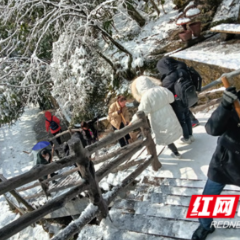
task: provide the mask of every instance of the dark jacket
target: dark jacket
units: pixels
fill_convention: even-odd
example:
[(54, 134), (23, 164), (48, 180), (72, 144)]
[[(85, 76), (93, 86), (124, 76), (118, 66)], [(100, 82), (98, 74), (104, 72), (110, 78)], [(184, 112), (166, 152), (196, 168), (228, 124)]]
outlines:
[(213, 136), (220, 136), (218, 140), (217, 146), (211, 160), (208, 172), (208, 178), (213, 181), (224, 184), (232, 184), (240, 186), (240, 121), (234, 109), (228, 109), (224, 107), (221, 103), (217, 109), (215, 110), (205, 126), (207, 133)]
[[(175, 82), (180, 78), (180, 76), (184, 78), (188, 78), (187, 67), (187, 65), (183, 62), (178, 61), (173, 58), (169, 57), (163, 57), (162, 59), (158, 61), (157, 65), (157, 69), (162, 82), (162, 86), (166, 88), (172, 92), (175, 96), (174, 86)], [(175, 112), (182, 112), (187, 111), (188, 107), (183, 105), (181, 101), (176, 101), (172, 103), (172, 106)]]
[[(36, 163), (37, 165), (42, 164), (44, 165), (49, 164), (49, 161), (48, 161), (44, 158), (43, 158), (41, 154), (44, 149), (40, 150), (37, 154), (37, 162)], [(51, 159), (51, 150), (47, 149), (45, 149), (49, 155), (49, 160)]]
[(98, 131), (95, 127), (95, 122), (97, 122), (98, 118), (97, 116), (95, 119), (94, 117), (94, 119), (87, 122), (89, 126), (89, 127), (92, 131), (95, 142), (96, 141), (98, 137)]

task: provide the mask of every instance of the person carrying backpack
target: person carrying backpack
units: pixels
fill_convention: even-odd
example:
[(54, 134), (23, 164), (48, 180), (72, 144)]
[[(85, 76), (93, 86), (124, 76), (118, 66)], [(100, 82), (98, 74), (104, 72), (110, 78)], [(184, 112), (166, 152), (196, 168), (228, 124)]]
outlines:
[[(54, 136), (61, 132), (60, 120), (55, 116), (53, 115), (48, 111), (46, 111), (45, 114), (45, 127), (47, 132), (49, 132), (49, 128), (50, 130), (50, 131)], [(56, 140), (60, 146), (61, 142), (61, 141), (60, 137), (57, 137)]]
[[(179, 159), (181, 158), (181, 154), (179, 153), (177, 148), (174, 143), (182, 134), (182, 129), (178, 120), (170, 104), (174, 101), (174, 97), (172, 93), (167, 89), (163, 87), (157, 85), (153, 82), (156, 82), (154, 78), (142, 75), (138, 77), (132, 82), (131, 89), (132, 94), (135, 99), (140, 103), (138, 107), (138, 111), (143, 111), (149, 118), (150, 125), (153, 132), (155, 136), (155, 140), (156, 144), (166, 146), (172, 151), (172, 157)], [(135, 114), (132, 119), (132, 121), (138, 120)]]
[(193, 68), (188, 68), (186, 64), (183, 62), (178, 61), (170, 57), (164, 57), (158, 61), (157, 66), (157, 70), (159, 71), (161, 80), (162, 82), (162, 86), (170, 90), (174, 95), (175, 101), (171, 104), (183, 129), (183, 138), (181, 138), (181, 142), (189, 144), (194, 141), (192, 129), (192, 125), (190, 116), (190, 112), (189, 108), (196, 104), (198, 99), (196, 91), (200, 91), (201, 87), (201, 78), (199, 74), (199, 80), (194, 78), (194, 74), (197, 73)]

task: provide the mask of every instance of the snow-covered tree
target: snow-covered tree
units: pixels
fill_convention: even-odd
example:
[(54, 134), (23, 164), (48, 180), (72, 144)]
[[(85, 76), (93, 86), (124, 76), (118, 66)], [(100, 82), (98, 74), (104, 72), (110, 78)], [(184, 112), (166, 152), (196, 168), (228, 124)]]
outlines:
[[(114, 18), (125, 18), (130, 26), (134, 26), (133, 32), (143, 26), (148, 20), (147, 15), (144, 11), (144, 1), (132, 0), (50, 0), (0, 0), (0, 51), (1, 57), (0, 76), (0, 84), (2, 92), (9, 88), (18, 93), (22, 91), (24, 95), (20, 97), (22, 103), (21, 108), (29, 102), (43, 102), (52, 93), (59, 99), (62, 92), (62, 99), (59, 104), (65, 107), (76, 116), (76, 112), (79, 111), (78, 115), (92, 116), (98, 104), (103, 106), (107, 91), (114, 88), (113, 83), (119, 83), (125, 79), (131, 80), (135, 75), (137, 64), (133, 64), (134, 58), (133, 53), (124, 46), (117, 36), (128, 37), (125, 31), (119, 32)], [(88, 52), (86, 56), (78, 55), (84, 50)], [(139, 51), (136, 55), (140, 64), (141, 56)], [(117, 52), (118, 58), (112, 58), (113, 52)], [(22, 90), (13, 90), (14, 86)], [(85, 109), (91, 109), (90, 113)], [(16, 119), (20, 115), (14, 115)], [(95, 96), (98, 100), (94, 102)], [(85, 67), (83, 71), (82, 63)], [(88, 107), (91, 102), (91, 108)]]

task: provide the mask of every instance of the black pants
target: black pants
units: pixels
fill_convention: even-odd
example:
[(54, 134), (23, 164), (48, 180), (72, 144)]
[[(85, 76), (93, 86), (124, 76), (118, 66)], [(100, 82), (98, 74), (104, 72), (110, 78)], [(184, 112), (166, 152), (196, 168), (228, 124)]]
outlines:
[[(62, 142), (61, 143), (61, 139), (60, 136), (56, 138), (56, 142), (57, 141), (60, 146)], [(62, 132), (61, 129), (57, 132), (52, 134), (54, 135), (52, 136), (54, 136)]]
[(177, 117), (182, 127), (183, 131), (183, 136), (185, 139), (189, 139), (189, 136), (193, 135), (192, 134), (192, 125), (190, 117), (190, 112), (187, 108), (187, 110), (180, 112), (176, 112)]
[[(121, 147), (123, 147), (128, 144), (128, 140), (131, 139), (130, 135), (128, 134), (126, 135), (124, 136), (126, 137), (124, 137), (120, 139), (119, 138), (119, 143)], [(122, 123), (121, 122), (120, 129), (124, 128), (124, 124)], [(112, 126), (114, 130), (117, 130), (117, 128), (116, 128), (113, 126)]]
[(174, 153), (178, 153), (178, 150), (174, 143), (172, 143), (168, 145), (168, 148)]

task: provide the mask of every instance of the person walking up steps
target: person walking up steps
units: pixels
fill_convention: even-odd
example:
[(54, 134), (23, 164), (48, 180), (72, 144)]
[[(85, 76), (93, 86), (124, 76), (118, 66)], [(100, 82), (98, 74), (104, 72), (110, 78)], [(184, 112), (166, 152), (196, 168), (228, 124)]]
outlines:
[[(55, 116), (53, 115), (48, 111), (46, 111), (45, 114), (45, 127), (47, 132), (49, 132), (49, 128), (50, 130), (50, 131), (54, 136), (61, 132), (60, 120)], [(56, 140), (57, 141), (60, 146), (61, 144), (61, 138), (59, 137), (57, 137)]]
[[(180, 139), (184, 143), (189, 144), (194, 141), (191, 118), (190, 117), (191, 111), (190, 113), (189, 107), (190, 107), (197, 103), (197, 97), (196, 88), (194, 82), (187, 66), (184, 62), (178, 61), (170, 57), (163, 57), (157, 64), (157, 68), (159, 72), (162, 83), (162, 87), (164, 87), (171, 91), (174, 95), (175, 100), (171, 104), (176, 115), (182, 127), (183, 131), (183, 138)], [(198, 84), (198, 80), (196, 84), (201, 86), (201, 82)]]
[[(237, 93), (235, 87), (230, 87), (225, 90), (223, 95), (221, 104), (218, 107), (212, 114), (205, 127), (208, 134), (214, 136), (219, 136), (216, 148), (211, 160), (208, 171), (208, 179), (206, 183), (203, 191), (203, 195), (220, 195), (225, 185), (228, 184), (240, 186), (240, 120), (233, 106), (233, 104), (236, 99), (240, 100), (240, 92)], [(199, 218), (200, 225), (195, 231), (192, 236), (192, 240), (205, 240), (209, 234), (214, 232), (215, 230), (214, 226), (210, 226), (213, 220), (212, 218)]]
[[(159, 80), (146, 76), (140, 76), (134, 80), (131, 86), (132, 96), (141, 104), (137, 107), (139, 111), (144, 111), (145, 114), (149, 116), (150, 123), (152, 130), (155, 135), (156, 140), (156, 144), (163, 145), (167, 145), (172, 152), (172, 156), (176, 158), (180, 158), (181, 156), (177, 148), (173, 142), (180, 138), (182, 134), (182, 129), (180, 124), (170, 104), (174, 101), (174, 97), (172, 93), (167, 89), (162, 87), (155, 84), (152, 80), (158, 81)], [(134, 115), (132, 121), (136, 120), (138, 116)]]
[[(114, 130), (118, 130), (123, 128), (129, 124), (129, 114), (128, 110), (126, 106), (126, 99), (124, 96), (120, 95), (117, 97), (117, 101), (112, 104), (111, 105), (108, 112), (108, 120), (111, 124)], [(128, 134), (123, 138), (119, 139), (119, 143), (121, 147), (122, 147), (128, 144), (128, 140), (131, 138), (129, 134)]]

